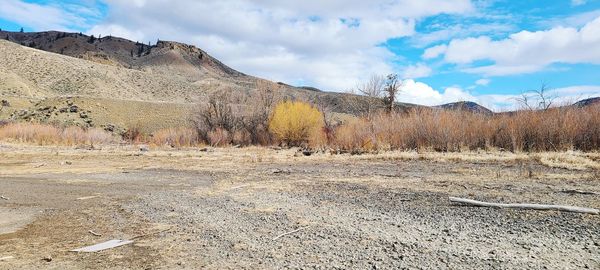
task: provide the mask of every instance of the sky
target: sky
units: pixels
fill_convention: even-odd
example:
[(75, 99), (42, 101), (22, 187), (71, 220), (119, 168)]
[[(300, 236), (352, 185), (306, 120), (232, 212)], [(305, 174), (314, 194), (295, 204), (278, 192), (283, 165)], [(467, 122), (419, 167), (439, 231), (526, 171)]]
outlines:
[(27, 31), (58, 30), (118, 36), (141, 42), (171, 40), (196, 45), (230, 66), (245, 73), (298, 86), (313, 86), (326, 91), (350, 92), (373, 75), (398, 74), (403, 81), (398, 99), (403, 102), (431, 105), (460, 101), (474, 101), (497, 111), (513, 109), (519, 106), (515, 98), (546, 85), (558, 105), (600, 95), (600, 0), (549, 0), (545, 1), (459, 0), (308, 0), (300, 1), (254, 0), (0, 0), (0, 29), (17, 31), (22, 27)]

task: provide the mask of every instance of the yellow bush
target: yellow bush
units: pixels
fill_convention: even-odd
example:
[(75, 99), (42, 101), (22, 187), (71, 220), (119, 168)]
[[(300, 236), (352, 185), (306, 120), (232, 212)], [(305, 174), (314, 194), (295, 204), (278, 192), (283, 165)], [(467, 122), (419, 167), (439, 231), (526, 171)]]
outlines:
[(321, 132), (324, 125), (323, 115), (320, 111), (309, 104), (304, 102), (294, 101), (285, 101), (278, 104), (273, 111), (269, 124), (269, 130), (277, 139), (290, 145), (300, 145), (309, 142), (310, 139), (318, 136)]

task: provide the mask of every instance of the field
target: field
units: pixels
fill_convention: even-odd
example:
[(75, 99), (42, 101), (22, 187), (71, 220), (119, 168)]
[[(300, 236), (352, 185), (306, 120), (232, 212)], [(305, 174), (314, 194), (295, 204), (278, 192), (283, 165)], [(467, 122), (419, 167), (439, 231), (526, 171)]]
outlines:
[[(154, 149), (143, 151), (133, 146), (105, 146), (100, 149), (87, 150), (68, 147), (30, 146), (0, 143), (0, 259), (0, 269), (236, 269), (253, 268), (458, 269), (549, 269), (600, 268), (600, 216), (562, 212), (483, 208), (449, 204), (448, 195), (494, 202), (519, 202), (557, 204), (600, 208), (600, 154), (575, 152), (520, 154), (504, 152), (422, 153), (410, 152), (390, 152), (360, 155), (333, 155), (319, 152), (307, 157), (292, 149), (275, 149), (263, 147), (236, 148)], [(97, 253), (78, 254), (68, 251), (112, 239), (133, 239), (135, 243)]]

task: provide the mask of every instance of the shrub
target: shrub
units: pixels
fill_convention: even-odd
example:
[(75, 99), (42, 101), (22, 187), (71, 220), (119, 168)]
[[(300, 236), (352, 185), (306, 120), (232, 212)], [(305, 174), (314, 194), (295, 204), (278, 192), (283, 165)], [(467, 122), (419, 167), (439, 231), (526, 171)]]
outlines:
[(307, 103), (296, 101), (285, 101), (278, 104), (275, 108), (269, 122), (269, 131), (280, 141), (290, 146), (296, 146), (308, 144), (311, 138), (322, 132), (324, 124), (323, 115), (319, 110)]
[(171, 147), (189, 147), (198, 145), (200, 141), (198, 135), (197, 130), (190, 128), (169, 128), (156, 131), (151, 136), (150, 143), (157, 145), (167, 145)]
[(113, 135), (100, 129), (93, 128), (85, 129), (78, 127), (59, 128), (51, 125), (31, 123), (11, 123), (4, 126), (0, 127), (0, 140), (11, 140), (24, 143), (33, 143), (41, 145), (52, 145), (56, 144), (63, 145), (100, 144), (104, 144), (113, 143), (118, 141)]
[(228, 145), (232, 144), (239, 145), (267, 145), (272, 143), (272, 138), (268, 130), (268, 123), (274, 104), (279, 98), (276, 84), (264, 81), (258, 81), (256, 85), (256, 90), (249, 93), (244, 93), (235, 89), (223, 89), (210, 95), (208, 102), (199, 104), (192, 117), (192, 121), (198, 132), (200, 139), (205, 142), (212, 145)]
[(361, 152), (377, 150), (419, 150), (456, 151), (486, 149), (502, 149), (515, 152), (554, 151), (579, 150), (584, 151), (592, 151), (600, 149), (600, 106), (585, 108), (566, 107), (535, 111), (530, 110), (492, 115), (488, 115), (462, 111), (452, 111), (433, 109), (417, 109), (405, 114), (393, 113), (351, 121), (337, 128), (334, 133), (335, 137), (332, 141), (332, 147), (347, 152)]
[(126, 130), (122, 135), (122, 139), (131, 143), (139, 143), (147, 140), (147, 136), (143, 133), (141, 128), (139, 126), (135, 125)]

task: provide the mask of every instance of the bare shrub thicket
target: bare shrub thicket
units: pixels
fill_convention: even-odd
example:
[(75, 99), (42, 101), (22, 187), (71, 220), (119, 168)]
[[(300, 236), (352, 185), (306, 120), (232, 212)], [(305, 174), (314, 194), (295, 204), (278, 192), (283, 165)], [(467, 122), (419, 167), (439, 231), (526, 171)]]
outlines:
[(417, 150), (458, 151), (483, 149), (488, 150), (493, 149), (517, 152), (581, 150), (586, 151), (594, 151), (600, 149), (600, 106), (586, 108), (554, 108), (543, 111), (522, 111), (491, 116), (463, 111), (454, 111), (427, 109), (416, 109), (406, 114), (381, 114), (369, 120), (365, 118), (347, 123), (337, 128), (335, 138), (331, 146), (335, 149), (351, 152), (360, 152), (378, 150)]
[(151, 137), (150, 142), (151, 143), (158, 146), (183, 147), (190, 147), (199, 145), (200, 141), (197, 130), (192, 128), (168, 128), (154, 132)]
[(101, 129), (93, 128), (84, 129), (79, 127), (60, 128), (52, 125), (32, 123), (10, 123), (0, 127), (0, 140), (43, 145), (80, 145), (107, 144), (119, 142), (117, 138), (111, 134)]
[(269, 144), (273, 141), (268, 131), (268, 123), (270, 115), (274, 105), (279, 98), (277, 94), (277, 85), (269, 82), (261, 82), (260, 80), (257, 84), (257, 89), (248, 96), (244, 96), (226, 91), (218, 92), (210, 96), (208, 102), (199, 106), (192, 119), (197, 131), (200, 140), (214, 146), (219, 146), (235, 144), (240, 145), (259, 144), (264, 145)]

